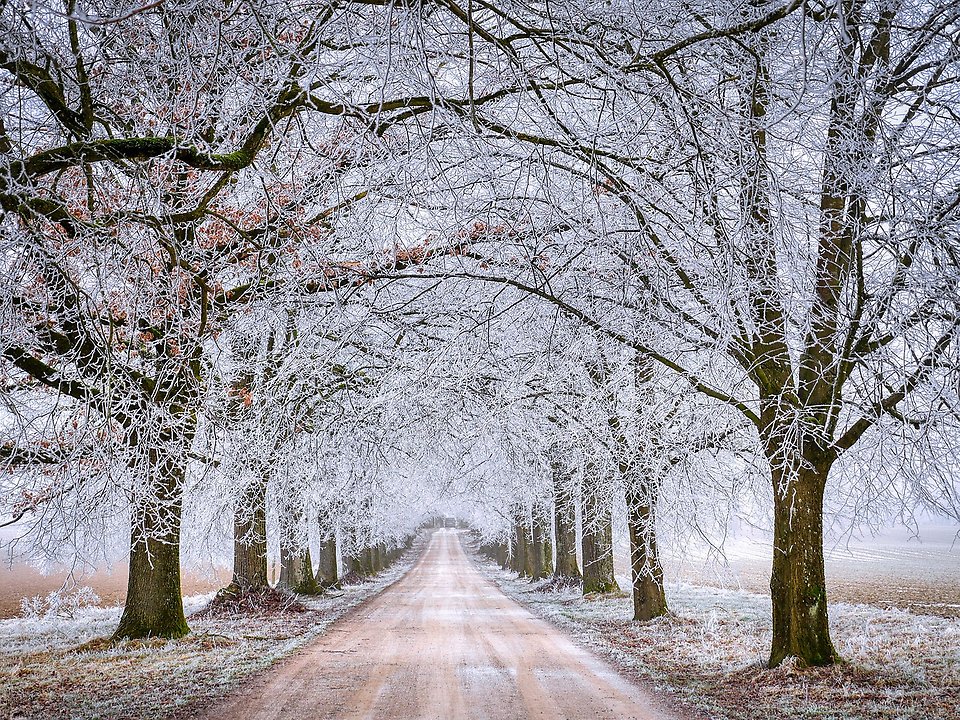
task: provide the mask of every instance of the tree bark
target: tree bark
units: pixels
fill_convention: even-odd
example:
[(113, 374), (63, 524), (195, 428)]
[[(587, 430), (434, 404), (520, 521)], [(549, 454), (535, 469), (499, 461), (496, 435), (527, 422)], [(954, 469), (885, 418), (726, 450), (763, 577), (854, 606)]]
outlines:
[[(321, 590), (313, 574), (312, 561), (307, 538), (308, 534), (304, 519), (306, 515), (302, 508), (292, 509), (286, 508), (286, 522), (281, 523), (280, 559), (281, 563), (278, 586), (299, 594), (311, 595), (318, 594)], [(298, 532), (298, 528), (302, 529), (302, 535)]]
[(234, 530), (234, 566), (233, 577), (228, 592), (245, 592), (269, 588), (267, 560), (266, 514), (266, 479), (261, 477), (252, 481), (245, 490), (243, 498), (235, 511)]
[(514, 541), (514, 558), (513, 569), (522, 577), (531, 575), (530, 568), (530, 544), (527, 535), (526, 529), (521, 521), (517, 520), (515, 524)]
[(190, 632), (183, 612), (180, 561), (180, 527), (182, 503), (182, 491), (185, 469), (179, 462), (169, 457), (157, 463), (157, 451), (151, 451), (151, 466), (157, 474), (158, 482), (155, 491), (135, 513), (132, 522), (127, 592), (123, 613), (113, 639), (157, 637), (178, 638)]
[(620, 589), (614, 577), (614, 566), (612, 533), (612, 513), (606, 502), (600, 499), (591, 467), (586, 469), (582, 495), (582, 526), (581, 548), (583, 559), (583, 593), (597, 593), (618, 592)]
[(801, 467), (789, 469), (774, 465), (772, 471), (774, 486), (774, 552), (770, 587), (773, 607), (773, 638), (769, 663), (771, 667), (778, 666), (786, 657), (794, 656), (804, 666), (823, 666), (832, 664), (838, 659), (830, 637), (825, 579), (823, 543), (823, 495), (831, 461), (822, 461), (817, 464), (805, 464)]
[(554, 567), (553, 558), (552, 527), (548, 517), (544, 522), (543, 527), (543, 577), (548, 577), (552, 576)]
[(508, 543), (504, 542), (498, 544), (498, 557), (497, 557), (499, 564), (502, 569), (508, 569), (509, 565), (509, 558), (510, 556)]
[(298, 594), (313, 595), (320, 593), (321, 589), (314, 576), (312, 568), (312, 561), (309, 548), (289, 548), (281, 547), (281, 567), (279, 585)]
[(532, 525), (532, 540), (530, 546), (530, 551), (531, 559), (530, 566), (532, 579), (537, 580), (542, 579), (546, 577), (544, 557), (545, 555), (544, 532), (543, 524), (535, 516)]
[(643, 488), (629, 488), (626, 494), (627, 520), (631, 550), (631, 569), (633, 593), (634, 620), (644, 622), (666, 614), (668, 609), (663, 584), (663, 572), (658, 553), (655, 522), (656, 493), (652, 492), (653, 482), (648, 481)]
[(368, 546), (359, 544), (355, 537), (354, 540), (354, 547), (347, 560), (347, 568), (348, 574), (355, 575), (364, 578), (371, 574), (369, 566), (370, 556)]
[(284, 529), (280, 550), (281, 565), (278, 586), (299, 594), (311, 595), (318, 594), (321, 590), (314, 576), (310, 551), (305, 536), (302, 543), (296, 529), (304, 523), (304, 515), (303, 510), (290, 512), (292, 524)]
[(366, 571), (365, 575), (372, 576), (377, 573), (377, 552), (376, 545), (370, 545), (365, 548), (363, 556), (363, 564)]
[(581, 575), (577, 562), (577, 550), (575, 506), (571, 499), (564, 494), (555, 478), (554, 489), (556, 548), (556, 561), (554, 575), (557, 578), (580, 580)]
[(527, 528), (523, 528), (524, 542), (523, 567), (522, 576), (532, 578), (534, 577), (534, 564), (535, 558), (534, 545), (532, 537), (532, 530)]
[(337, 563), (337, 546), (335, 536), (332, 535), (325, 540), (321, 541), (318, 562), (318, 567), (315, 579), (319, 586), (324, 589), (339, 587), (339, 575)]

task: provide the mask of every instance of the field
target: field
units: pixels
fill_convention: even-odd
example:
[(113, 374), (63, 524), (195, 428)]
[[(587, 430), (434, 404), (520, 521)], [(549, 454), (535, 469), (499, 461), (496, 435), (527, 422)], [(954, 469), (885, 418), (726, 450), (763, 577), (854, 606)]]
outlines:
[[(827, 544), (826, 552), (826, 570), (829, 601), (900, 609), (944, 617), (960, 617), (960, 541), (955, 541), (959, 528), (943, 521), (924, 526), (920, 540), (902, 529), (887, 529), (876, 536)], [(667, 579), (697, 586), (704, 586), (762, 594), (769, 594), (769, 578), (772, 549), (768, 538), (755, 534), (732, 538), (725, 543), (722, 556), (699, 545), (686, 548), (683, 553), (670, 553), (663, 559)], [(621, 584), (626, 588), (629, 571), (626, 539), (619, 536), (615, 554), (617, 575), (623, 578)]]

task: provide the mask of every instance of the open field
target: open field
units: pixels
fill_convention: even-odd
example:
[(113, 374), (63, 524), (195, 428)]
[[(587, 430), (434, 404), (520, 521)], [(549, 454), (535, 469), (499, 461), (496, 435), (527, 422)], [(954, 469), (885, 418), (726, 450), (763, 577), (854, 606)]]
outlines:
[[(943, 524), (923, 528), (921, 541), (903, 530), (888, 530), (876, 537), (826, 545), (826, 566), (828, 597), (833, 602), (864, 603), (883, 608), (896, 608), (945, 617), (960, 617), (960, 542), (954, 543), (958, 528)], [(699, 547), (690, 548), (684, 554), (670, 553), (663, 559), (667, 579), (698, 586), (706, 586), (764, 594), (768, 594), (772, 549), (768, 539), (756, 536), (732, 538), (725, 543), (723, 557)], [(629, 578), (628, 547), (624, 538), (615, 549), (617, 575)]]

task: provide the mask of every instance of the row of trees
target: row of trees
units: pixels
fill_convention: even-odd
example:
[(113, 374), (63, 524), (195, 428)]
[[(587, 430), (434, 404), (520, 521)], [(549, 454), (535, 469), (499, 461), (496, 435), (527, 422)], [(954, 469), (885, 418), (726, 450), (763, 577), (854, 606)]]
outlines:
[(791, 655), (813, 665), (832, 664), (823, 562), (823, 517), (831, 498), (896, 499), (900, 513), (921, 505), (956, 515), (955, 461), (960, 387), (958, 40), (960, 13), (954, 2), (886, 2), (608, 0), (564, 3), (257, 2), (127, 5), (117, 0), (59, 6), (0, 4), (0, 187), (3, 524), (17, 524), (36, 550), (69, 555), (121, 523), (128, 530), (130, 586), (118, 637), (183, 634), (180, 559), (233, 535), (237, 587), (262, 578), (266, 526), (276, 527), (288, 585), (308, 589), (316, 575), (306, 550), (342, 527), (364, 549), (395, 545), (436, 509), (462, 510), (494, 542), (512, 531), (523, 569), (546, 575), (547, 525), (556, 527), (557, 571), (570, 558), (570, 498), (582, 502), (585, 590), (607, 591), (610, 497), (626, 498), (640, 619), (664, 610), (655, 529), (664, 522), (664, 488), (716, 508), (749, 491), (772, 519), (773, 666)]

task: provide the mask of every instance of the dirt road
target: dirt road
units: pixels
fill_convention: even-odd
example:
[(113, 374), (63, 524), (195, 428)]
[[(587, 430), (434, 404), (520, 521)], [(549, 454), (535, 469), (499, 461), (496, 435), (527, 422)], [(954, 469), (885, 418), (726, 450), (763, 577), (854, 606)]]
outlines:
[(525, 718), (576, 719), (667, 720), (675, 717), (600, 660), (581, 649), (559, 631), (510, 600), (479, 574), (463, 551), (456, 531), (436, 531), (425, 553), (406, 576), (349, 617), (334, 625), (316, 644), (232, 696), (211, 711), (207, 718), (221, 720), (333, 719), (344, 720), (519, 720)]

